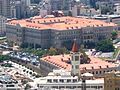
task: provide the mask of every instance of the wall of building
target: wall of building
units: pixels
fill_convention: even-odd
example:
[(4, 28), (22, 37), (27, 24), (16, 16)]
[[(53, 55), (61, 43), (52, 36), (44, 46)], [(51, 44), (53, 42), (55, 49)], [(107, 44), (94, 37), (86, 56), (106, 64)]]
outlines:
[(7, 21), (5, 17), (1, 16), (0, 17), (0, 36), (4, 36), (6, 31), (6, 23), (5, 25), (6, 21)]
[(0, 6), (1, 4), (0, 9), (0, 15), (2, 15), (9, 18), (11, 17), (11, 10), (10, 1), (13, 1), (11, 0), (0, 0)]
[(105, 74), (104, 81), (104, 90), (119, 90), (120, 88), (120, 76), (119, 75), (120, 73), (116, 74), (118, 73), (113, 72), (111, 73), (109, 73)]
[(6, 33), (9, 42), (10, 41), (17, 43), (19, 45), (24, 44), (22, 43), (27, 44), (33, 47), (34, 48), (50, 48), (51, 46), (59, 48), (63, 46), (65, 42), (70, 41), (71, 44), (73, 40), (76, 39), (76, 41), (78, 44), (79, 46), (82, 43), (91, 42), (95, 43), (100, 40), (108, 38), (112, 37), (111, 36), (111, 34), (112, 30), (116, 30), (117, 29), (116, 25), (115, 27), (106, 26), (108, 27), (99, 26), (95, 27), (90, 26), (84, 27), (80, 29), (70, 28), (67, 30), (51, 30), (49, 29), (45, 30), (41, 30), (32, 28), (28, 28), (22, 27), (19, 25), (14, 26), (12, 25), (7, 25), (7, 35)]
[(40, 60), (40, 68), (43, 69), (48, 73), (52, 71), (54, 70), (52, 69), (60, 69), (58, 67), (48, 62), (43, 61), (45, 60)]

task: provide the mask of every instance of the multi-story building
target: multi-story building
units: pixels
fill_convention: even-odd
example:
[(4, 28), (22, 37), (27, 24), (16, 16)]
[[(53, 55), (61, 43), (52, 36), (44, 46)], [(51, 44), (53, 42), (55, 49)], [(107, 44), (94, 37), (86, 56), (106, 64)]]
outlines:
[(75, 0), (41, 0), (40, 5), (41, 8), (40, 9), (48, 10), (48, 14), (52, 12), (52, 11), (56, 11), (61, 10), (66, 14), (68, 14), (68, 11), (71, 10), (71, 6), (73, 5)]
[(0, 36), (4, 36), (6, 31), (6, 21), (7, 21), (5, 17), (1, 16), (0, 17)]
[(57, 90), (55, 89), (60, 90), (104, 90), (104, 81), (103, 79), (87, 80), (83, 81), (85, 80), (79, 80), (78, 76), (73, 76), (70, 74), (72, 73), (64, 70), (53, 70), (53, 72), (50, 72), (48, 75), (48, 76), (35, 79), (34, 82), (30, 82), (29, 84), (31, 87), (31, 89), (42, 90)]
[(30, 0), (0, 0), (0, 15), (4, 16), (8, 18), (15, 18), (19, 19), (23, 18), (27, 18), (29, 13), (28, 11), (31, 9), (29, 7), (31, 4)]
[(106, 73), (104, 79), (104, 90), (119, 90), (120, 88), (120, 72), (112, 72), (110, 73)]
[[(78, 66), (75, 68), (79, 69), (80, 73), (81, 74), (86, 73), (90, 73), (94, 75), (94, 77), (103, 77), (106, 72), (117, 71), (119, 70), (119, 65), (106, 62), (107, 61), (102, 61), (101, 59), (93, 57), (94, 56), (89, 56), (90, 60), (90, 61), (89, 63), (75, 63), (79, 65), (79, 68)], [(49, 72), (53, 70), (54, 69), (60, 69), (60, 68), (64, 69), (68, 71), (74, 70), (74, 66), (76, 66), (72, 64), (72, 54), (68, 55), (60, 55), (52, 56), (48, 56), (41, 58), (40, 62), (41, 64), (41, 69), (43, 69), (47, 72)], [(81, 62), (83, 61), (79, 59), (80, 61)]]
[(87, 6), (83, 5), (74, 5), (72, 8), (72, 16), (76, 16), (74, 17), (79, 16), (86, 16), (90, 17), (95, 15), (99, 15), (100, 13), (100, 11), (98, 10), (93, 9), (95, 8), (91, 8)]
[(117, 26), (115, 24), (111, 23), (105, 23), (107, 22), (97, 20), (80, 18), (70, 17), (59, 17), (55, 18), (35, 18), (20, 20), (11, 20), (11, 21), (7, 23), (7, 28), (6, 33), (8, 41), (8, 42), (12, 42), (17, 44), (20, 45), (30, 46), (36, 48), (48, 48), (52, 46), (58, 48), (64, 46), (69, 43), (69, 45), (72, 44), (73, 40), (76, 39), (76, 41), (78, 44), (79, 45), (82, 43), (86, 43), (91, 42), (95, 43), (96, 42), (103, 39), (109, 38), (111, 37), (111, 33), (113, 30), (117, 30)]
[(80, 2), (91, 7), (95, 7), (96, 5), (97, 0), (80, 0)]
[(69, 10), (69, 4), (74, 0), (51, 0), (50, 4), (51, 2), (51, 9), (54, 10)]
[(119, 14), (120, 14), (120, 4), (118, 3), (114, 6), (116, 6), (115, 9), (116, 9), (116, 13)]
[(11, 13), (12, 15), (11, 10), (11, 4), (12, 0), (0, 0), (0, 15), (2, 15), (6, 17), (11, 18)]

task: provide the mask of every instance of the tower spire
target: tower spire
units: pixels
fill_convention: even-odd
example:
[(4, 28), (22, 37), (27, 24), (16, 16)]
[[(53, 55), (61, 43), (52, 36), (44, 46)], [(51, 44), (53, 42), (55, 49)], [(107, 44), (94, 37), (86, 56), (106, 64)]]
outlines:
[(72, 54), (71, 52), (72, 55), (71, 56), (72, 60), (71, 58), (71, 64), (72, 68), (71, 69), (71, 75), (75, 76), (79, 76), (77, 77), (80, 78), (80, 66), (79, 68), (80, 64), (80, 52), (78, 52), (78, 47), (75, 39), (73, 45), (72, 50)]
[(75, 39), (74, 42), (74, 43), (72, 47), (72, 52), (78, 52), (78, 47)]

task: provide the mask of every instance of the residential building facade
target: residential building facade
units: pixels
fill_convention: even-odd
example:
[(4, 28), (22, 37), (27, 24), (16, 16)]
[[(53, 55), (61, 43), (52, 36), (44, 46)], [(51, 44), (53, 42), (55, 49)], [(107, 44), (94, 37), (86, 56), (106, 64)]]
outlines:
[(90, 17), (95, 15), (99, 15), (100, 13), (99, 9), (98, 11), (93, 8), (87, 7), (89, 6), (81, 5), (74, 5), (72, 8), (72, 16), (76, 17), (79, 16), (86, 16)]
[(120, 90), (120, 72), (113, 72), (109, 73), (106, 73), (104, 79), (104, 90)]
[(82, 83), (84, 83), (83, 81), (78, 79), (78, 76), (73, 76), (69, 73), (71, 72), (66, 71), (61, 69), (62, 70), (53, 70), (53, 72), (51, 72), (47, 75), (49, 76), (38, 78), (35, 80), (33, 81), (35, 82), (30, 82), (29, 84), (31, 87), (31, 89), (42, 90), (56, 90), (54, 89), (63, 90), (104, 90), (104, 81), (103, 79), (91, 80), (87, 80), (85, 81), (85, 85)]
[(6, 31), (6, 21), (7, 21), (5, 17), (1, 16), (0, 17), (0, 36), (4, 36)]
[(11, 10), (11, 2), (14, 0), (0, 0), (0, 15), (10, 18), (11, 18), (11, 13), (12, 15)]

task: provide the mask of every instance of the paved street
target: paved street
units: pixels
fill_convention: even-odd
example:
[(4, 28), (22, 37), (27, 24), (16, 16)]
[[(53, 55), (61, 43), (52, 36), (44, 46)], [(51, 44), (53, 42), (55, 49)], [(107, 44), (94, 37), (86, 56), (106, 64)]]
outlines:
[(26, 63), (16, 59), (12, 58), (11, 57), (11, 61), (12, 61), (21, 65), (23, 65), (32, 70), (39, 74), (41, 76), (46, 76), (48, 73), (45, 71), (40, 69), (39, 66), (32, 65), (31, 63)]

